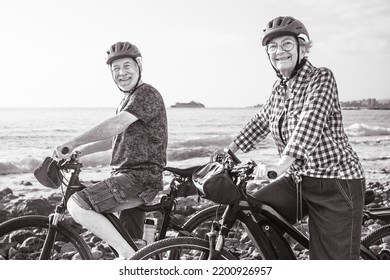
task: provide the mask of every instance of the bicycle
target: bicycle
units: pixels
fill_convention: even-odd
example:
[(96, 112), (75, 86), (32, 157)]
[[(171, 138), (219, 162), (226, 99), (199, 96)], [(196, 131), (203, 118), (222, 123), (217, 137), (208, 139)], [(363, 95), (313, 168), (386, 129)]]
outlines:
[[(132, 260), (155, 259), (189, 259), (193, 260), (206, 259), (220, 259), (231, 260), (242, 259), (239, 252), (235, 248), (234, 242), (247, 233), (250, 245), (256, 249), (259, 259), (298, 259), (293, 251), (291, 241), (295, 242), (304, 248), (309, 250), (309, 237), (295, 226), (286, 221), (280, 214), (271, 207), (262, 203), (246, 192), (247, 182), (253, 179), (252, 174), (256, 165), (253, 161), (242, 165), (238, 158), (228, 150), (229, 156), (224, 160), (224, 164), (240, 191), (241, 198), (230, 205), (213, 206), (206, 211), (215, 211), (215, 217), (210, 230), (203, 239), (195, 237), (180, 237), (170, 238), (156, 242), (143, 248), (132, 256)], [(361, 259), (390, 259), (390, 224), (386, 224), (368, 234), (361, 240)], [(390, 223), (390, 208), (370, 209), (365, 208), (364, 213), (364, 222), (374, 218), (386, 223)], [(366, 206), (374, 200), (376, 194), (371, 190), (367, 190), (365, 197)], [(231, 231), (234, 224), (236, 228), (239, 222), (246, 230), (240, 232), (241, 236)], [(229, 244), (233, 239), (233, 245)]]
[[(82, 169), (82, 164), (79, 160), (78, 153), (73, 153), (69, 160), (61, 160), (56, 164), (62, 175), (71, 172), (68, 184), (62, 179), (62, 199), (56, 206), (54, 212), (48, 216), (36, 215), (30, 215), (13, 218), (0, 224), (0, 258), (6, 259), (94, 259), (90, 248), (80, 234), (80, 232), (72, 219), (66, 217), (66, 202), (72, 194), (86, 187), (80, 181), (79, 176)], [(162, 216), (161, 224), (156, 234), (156, 241), (166, 238), (169, 231), (173, 231), (185, 236), (197, 236), (192, 233), (197, 227), (213, 217), (214, 213), (209, 211), (203, 212), (201, 216), (194, 214), (191, 220), (184, 225), (173, 215), (176, 208), (177, 198), (196, 194), (196, 191), (190, 180), (192, 173), (198, 166), (183, 169), (167, 167), (163, 170), (173, 173), (173, 177), (169, 186), (169, 190), (160, 192), (161, 196), (160, 202), (152, 205), (144, 205), (137, 208), (145, 212), (160, 212)], [(118, 218), (114, 214), (106, 213), (104, 214), (122, 235), (134, 250), (138, 250), (136, 245)], [(117, 253), (112, 249), (114, 256)]]

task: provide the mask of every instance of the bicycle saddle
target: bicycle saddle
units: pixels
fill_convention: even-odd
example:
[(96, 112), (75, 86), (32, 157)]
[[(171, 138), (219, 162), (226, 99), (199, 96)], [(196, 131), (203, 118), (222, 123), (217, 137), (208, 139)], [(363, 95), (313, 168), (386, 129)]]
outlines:
[(196, 169), (200, 167), (201, 166), (192, 166), (194, 167), (185, 168), (185, 169), (170, 167), (165, 167), (164, 170), (167, 171), (171, 172), (177, 175), (184, 177), (191, 177), (193, 173)]

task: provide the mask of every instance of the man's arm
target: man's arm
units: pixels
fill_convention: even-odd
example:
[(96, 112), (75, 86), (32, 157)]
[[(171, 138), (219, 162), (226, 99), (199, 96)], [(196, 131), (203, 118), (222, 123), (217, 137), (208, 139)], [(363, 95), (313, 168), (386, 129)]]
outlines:
[(109, 150), (112, 148), (112, 140), (111, 138), (109, 139), (103, 140), (95, 142), (85, 145), (78, 149), (78, 150), (81, 154), (79, 155), (82, 157), (91, 154), (99, 152), (101, 152)]
[(55, 152), (58, 157), (63, 157), (64, 155), (62, 152), (64, 148), (67, 148), (68, 150), (66, 154), (69, 155), (75, 148), (89, 143), (110, 139), (123, 131), (132, 123), (139, 119), (132, 114), (125, 111), (123, 111), (115, 116), (104, 121), (90, 130), (76, 137), (70, 141), (63, 144), (55, 148)]

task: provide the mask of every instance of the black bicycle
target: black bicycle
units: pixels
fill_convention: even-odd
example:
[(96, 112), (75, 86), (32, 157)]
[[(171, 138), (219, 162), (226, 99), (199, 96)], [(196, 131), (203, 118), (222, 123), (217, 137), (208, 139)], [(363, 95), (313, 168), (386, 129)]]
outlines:
[[(297, 259), (298, 255), (295, 249), (297, 245), (304, 249), (309, 250), (309, 237), (304, 232), (288, 222), (276, 211), (271, 207), (262, 203), (248, 193), (247, 188), (248, 181), (253, 179), (252, 174), (255, 167), (254, 163), (241, 164), (234, 154), (230, 152), (231, 156), (224, 159), (224, 165), (233, 179), (241, 194), (241, 198), (230, 205), (216, 205), (204, 211), (214, 211), (214, 219), (209, 225), (205, 225), (204, 238), (184, 237), (170, 238), (156, 242), (145, 247), (133, 255), (131, 259), (137, 260), (144, 259), (189, 259), (193, 260), (210, 259), (247, 259), (249, 255), (256, 259)], [(361, 259), (390, 259), (390, 208), (372, 209), (366, 208), (364, 212), (364, 222), (372, 220), (378, 220), (385, 224), (371, 232), (362, 239), (361, 246)], [(375, 193), (371, 190), (367, 190), (365, 204), (371, 203), (375, 197)], [(208, 227), (212, 229), (207, 231)]]
[[(68, 183), (64, 180), (66, 176), (62, 177), (61, 182), (63, 189), (61, 202), (56, 205), (54, 213), (48, 216), (36, 215), (30, 215), (13, 218), (0, 224), (0, 230), (1, 258), (6, 259), (94, 259), (91, 249), (81, 235), (80, 225), (76, 224), (66, 212), (66, 203), (69, 197), (74, 193), (86, 187), (79, 181), (79, 176), (82, 169), (82, 164), (79, 160), (77, 152), (67, 160), (63, 160), (55, 163), (62, 176), (71, 173)], [(195, 188), (191, 181), (191, 175), (198, 166), (184, 169), (168, 167), (164, 169), (174, 174), (167, 191), (162, 191), (162, 195), (159, 203), (152, 205), (145, 205), (138, 207), (143, 212), (160, 212), (162, 217), (159, 223), (159, 228), (156, 234), (156, 240), (161, 240), (167, 237), (167, 234), (172, 232), (184, 236), (198, 236), (196, 229), (214, 218), (214, 209), (202, 211), (200, 215), (194, 214), (185, 224), (174, 216), (178, 198), (193, 195), (197, 193)], [(127, 241), (134, 250), (138, 250), (136, 245), (118, 218), (113, 214), (106, 213), (105, 215)], [(112, 249), (114, 256), (117, 253)]]

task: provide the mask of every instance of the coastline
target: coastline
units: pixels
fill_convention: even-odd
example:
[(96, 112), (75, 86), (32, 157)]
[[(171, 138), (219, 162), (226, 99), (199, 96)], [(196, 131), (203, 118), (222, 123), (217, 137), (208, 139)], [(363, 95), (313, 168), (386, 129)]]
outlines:
[[(15, 196), (27, 199), (46, 198), (54, 194), (61, 194), (61, 189), (50, 189), (43, 186), (38, 182), (32, 173), (17, 173), (19, 174), (0, 175), (0, 191), (9, 188), (12, 190)], [(382, 160), (361, 160), (364, 169), (366, 182), (367, 187), (374, 184), (385, 184), (390, 182), (390, 157)], [(110, 167), (104, 167), (102, 168), (84, 168), (80, 178), (85, 182), (98, 181), (108, 176), (110, 172)], [(164, 176), (164, 185), (166, 188), (169, 183), (169, 176)], [(0, 203), (0, 212), (5, 206)], [(12, 199), (9, 203), (15, 203)]]

